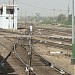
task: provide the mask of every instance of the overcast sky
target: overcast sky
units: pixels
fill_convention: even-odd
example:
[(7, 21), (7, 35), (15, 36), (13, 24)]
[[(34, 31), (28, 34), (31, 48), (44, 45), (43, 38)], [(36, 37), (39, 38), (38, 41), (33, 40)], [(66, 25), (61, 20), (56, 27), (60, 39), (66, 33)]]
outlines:
[[(54, 16), (61, 13), (63, 13), (66, 14), (67, 16), (68, 12), (64, 10), (68, 10), (68, 4), (69, 4), (70, 11), (71, 10), (71, 2), (72, 0), (15, 0), (15, 3), (17, 3), (17, 4), (20, 10), (19, 10), (19, 13), (20, 15), (24, 15), (24, 14), (26, 11), (27, 15), (32, 15), (33, 16), (33, 15), (36, 15), (36, 13), (40, 13), (41, 16), (45, 15), (45, 16), (48, 16), (48, 15), (51, 16), (51, 15)], [(11, 4), (13, 0), (0, 0), (1, 5), (2, 3), (8, 3), (9, 1), (11, 1)], [(55, 9), (55, 11), (52, 10)], [(59, 9), (60, 11), (58, 11)], [(70, 1), (70, 2), (69, 2)], [(71, 11), (70, 12), (71, 12)]]

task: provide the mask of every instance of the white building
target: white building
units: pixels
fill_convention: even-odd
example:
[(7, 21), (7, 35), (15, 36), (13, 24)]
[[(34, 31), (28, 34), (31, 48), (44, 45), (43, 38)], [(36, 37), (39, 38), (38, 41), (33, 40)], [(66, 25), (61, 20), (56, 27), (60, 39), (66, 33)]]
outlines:
[[(14, 8), (13, 5), (3, 5), (1, 6), (0, 7), (0, 28), (7, 29), (17, 29), (17, 5), (14, 5)], [(14, 15), (13, 16), (13, 14), (14, 14)], [(13, 21), (13, 19), (14, 19), (14, 20)]]

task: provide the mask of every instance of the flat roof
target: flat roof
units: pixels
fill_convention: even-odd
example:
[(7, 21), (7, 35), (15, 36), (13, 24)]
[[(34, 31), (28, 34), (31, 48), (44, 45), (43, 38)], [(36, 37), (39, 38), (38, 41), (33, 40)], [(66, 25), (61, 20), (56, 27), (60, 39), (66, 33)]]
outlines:
[(12, 7), (14, 7), (12, 6), (17, 7), (17, 5), (9, 4), (2, 4), (4, 5), (0, 5), (0, 8), (4, 6), (10, 7), (11, 6)]

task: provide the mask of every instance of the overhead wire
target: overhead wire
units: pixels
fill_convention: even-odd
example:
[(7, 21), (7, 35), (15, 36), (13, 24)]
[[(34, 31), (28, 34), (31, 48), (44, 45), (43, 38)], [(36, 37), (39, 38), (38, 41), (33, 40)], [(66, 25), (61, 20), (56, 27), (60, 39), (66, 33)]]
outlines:
[[(55, 11), (53, 10), (60, 11), (60, 9), (50, 9), (42, 7), (32, 5), (23, 3), (17, 0), (16, 2), (17, 2), (25, 6), (28, 6), (41, 9), (48, 10), (52, 10)], [(68, 11), (66, 10), (61, 10), (64, 11)]]

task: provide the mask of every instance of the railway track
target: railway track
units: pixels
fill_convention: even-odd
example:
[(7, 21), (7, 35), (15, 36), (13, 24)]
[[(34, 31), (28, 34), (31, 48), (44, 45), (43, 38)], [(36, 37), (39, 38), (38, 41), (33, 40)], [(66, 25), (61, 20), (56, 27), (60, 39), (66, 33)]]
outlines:
[[(54, 36), (51, 37), (51, 36), (43, 37), (43, 36), (40, 39), (39, 38), (41, 35), (40, 36), (37, 36), (37, 35), (33, 35), (33, 37), (35, 37), (34, 39), (35, 41), (40, 41), (40, 43), (44, 43), (44, 42), (46, 43), (47, 42), (50, 46), (53, 46), (53, 47), (64, 48), (64, 49), (68, 49), (71, 50), (72, 47), (71, 44), (70, 44), (72, 40), (67, 38), (63, 38), (63, 37), (61, 37), (59, 38), (59, 37), (54, 37)], [(41, 30), (43, 30), (43, 31), (45, 30), (46, 31), (48, 30), (49, 32), (51, 31), (54, 31), (54, 29), (51, 29), (51, 30), (47, 28), (45, 29), (44, 30), (41, 28)], [(13, 33), (14, 34), (14, 32), (10, 32), (10, 31), (2, 30), (3, 32), (9, 32), (9, 33)], [(60, 31), (61, 31), (65, 33), (64, 31), (60, 29)], [(15, 37), (19, 38), (16, 35)], [(22, 34), (21, 33), (19, 33), (22, 36)], [(17, 32), (15, 34), (18, 34)], [(38, 39), (36, 37), (38, 37)], [(8, 36), (5, 36), (8, 37)], [(50, 39), (48, 40), (48, 39)], [(50, 30), (50, 31), (49, 31)], [(69, 30), (68, 30), (69, 31)], [(59, 31), (58, 31), (59, 32)], [(70, 33), (70, 32), (69, 32)], [(9, 35), (10, 36), (10, 35)], [(13, 36), (14, 37), (14, 36)], [(35, 39), (36, 38), (36, 39)], [(39, 40), (38, 39), (39, 39)], [(42, 41), (42, 42), (41, 42)]]
[[(64, 49), (68, 49), (71, 50), (72, 48), (71, 40), (59, 38), (60, 39), (56, 38), (51, 38), (53, 37), (49, 38), (42, 37), (38, 36), (40, 37), (36, 36), (32, 36), (34, 44), (36, 42), (37, 43), (41, 43), (49, 45), (48, 44), (51, 46), (60, 48)], [(21, 37), (26, 38), (26, 39), (30, 38), (30, 35), (25, 36), (27, 35), (23, 36), (22, 35), (20, 36), (15, 36), (16, 39), (17, 37), (17, 39)], [(12, 37), (10, 36), (9, 38), (14, 38), (14, 36)], [(7, 37), (6, 35), (5, 37)]]
[[(72, 40), (71, 35), (71, 29), (63, 29), (59, 28), (55, 27), (57, 28), (37, 28), (39, 29), (35, 28), (33, 30), (33, 36), (32, 36), (34, 41), (36, 41), (34, 42), (44, 43), (48, 45), (62, 49), (66, 49), (69, 50), (67, 49), (71, 50), (72, 48), (72, 43), (71, 45)], [(35, 29), (36, 29), (36, 30), (35, 31)]]
[[(24, 40), (22, 39), (21, 38), (22, 45), (19, 46), (24, 46), (26, 50), (27, 47), (27, 51), (28, 49), (27, 45), (28, 46), (30, 45), (27, 44), (28, 42), (27, 43), (25, 38)], [(25, 44), (24, 42), (25, 40)], [(37, 56), (39, 56), (38, 54)], [(23, 42), (22, 43), (22, 41), (23, 41)], [(21, 44), (21, 43), (20, 42), (20, 44)], [(35, 49), (36, 49), (36, 48), (35, 47)], [(20, 53), (20, 52), (19, 51), (19, 53)], [(24, 52), (23, 51), (23, 53), (24, 53)], [(34, 53), (35, 55), (35, 52)], [(25, 55), (26, 55), (26, 54), (25, 53)], [(36, 61), (35, 60), (35, 62), (36, 62)]]
[[(57, 70), (56, 68), (56, 70), (50, 67), (51, 65), (51, 63), (50, 63), (39, 55), (35, 52), (33, 50), (32, 59), (32, 64), (31, 64), (35, 72), (39, 75), (50, 75), (48, 74), (57, 75), (62, 75), (60, 72), (60, 70)], [(23, 52), (20, 48), (20, 51), (18, 48), (17, 51), (19, 55), (20, 56), (22, 57), (21, 58), (25, 60), (25, 59), (28, 60), (29, 59), (28, 56), (29, 58), (28, 53), (29, 52), (28, 49), (25, 49), (27, 48), (21, 45), (22, 48), (24, 48)], [(22, 55), (26, 56), (24, 58)], [(67, 75), (69, 74), (65, 74), (63, 75)], [(28, 64), (28, 61), (24, 61), (27, 62)], [(53, 72), (54, 70), (54, 74)], [(21, 39), (21, 41), (22, 41), (22, 40)], [(21, 44), (21, 43), (20, 42), (20, 44)], [(44, 72), (44, 73), (43, 74), (43, 72)], [(22, 53), (22, 54), (21, 54), (21, 53)]]
[[(46, 63), (45, 59), (43, 59), (36, 54), (35, 52), (32, 57), (33, 57), (32, 62), (32, 67), (34, 70), (35, 71), (31, 70), (33, 71), (30, 70), (30, 75), (50, 75), (48, 74), (56, 75), (62, 75), (60, 72), (60, 70), (57, 71), (49, 66), (52, 66), (48, 64), (47, 66)], [(25, 48), (21, 46), (22, 47), (18, 46), (15, 51), (13, 49), (13, 55), (15, 58), (16, 59), (17, 58), (21, 63), (20, 62), (20, 66), (22, 62), (24, 69), (27, 67), (28, 68), (29, 67), (30, 68), (28, 64), (29, 62), (28, 58), (29, 60), (28, 51), (26, 52)], [(20, 43), (20, 39), (19, 42), (21, 45), (22, 41), (22, 39)], [(7, 39), (8, 40), (12, 42), (11, 40)], [(40, 60), (42, 59), (42, 63)], [(48, 71), (50, 73), (47, 74)], [(29, 73), (28, 71), (27, 74)], [(48, 61), (47, 63), (49, 63)], [(44, 74), (43, 72), (44, 70)]]
[[(17, 65), (22, 65), (23, 68), (24, 68), (24, 71), (26, 69), (27, 66), (29, 68), (29, 71), (30, 71), (30, 75), (38, 75), (34, 71), (31, 70), (31, 67), (27, 64), (20, 58), (20, 56), (17, 54), (17, 52), (14, 50), (14, 44), (15, 43), (13, 39), (13, 42), (14, 42), (12, 46), (12, 48), (7, 48), (7, 46), (6, 45), (4, 45), (4, 43), (1, 44), (3, 46), (3, 48), (5, 48), (7, 52), (8, 51), (6, 55), (7, 57), (1, 60), (1, 62), (2, 64), (7, 62), (3, 62), (6, 61), (8, 58), (10, 56), (13, 60), (12, 62), (14, 62), (14, 59), (17, 60), (17, 65), (14, 66), (17, 66)], [(3, 69), (4, 71), (1, 71), (0, 73), (1, 75), (4, 75), (4, 74), (7, 75), (9, 73), (9, 74), (15, 75), (15, 74), (11, 73), (7, 70), (9, 67), (7, 67), (5, 70)], [(26, 72), (24, 74), (16, 74), (16, 75), (26, 75), (27, 73)], [(10, 40), (10, 39), (6, 38), (8, 40), (12, 43), (12, 40)], [(5, 66), (2, 67), (5, 68)], [(20, 63), (18, 63), (19, 61)], [(14, 71), (15, 71), (15, 68)], [(11, 49), (11, 51), (10, 50)], [(14, 57), (16, 57), (14, 58)], [(10, 53), (9, 53), (10, 52)], [(9, 53), (9, 54), (8, 53)], [(24, 57), (24, 56), (23, 56)], [(18, 59), (18, 60), (17, 59)], [(10, 60), (11, 61), (11, 60)], [(1, 65), (1, 64), (0, 64)], [(11, 68), (10, 68), (11, 69)], [(7, 72), (8, 71), (8, 72)]]
[(66, 35), (71, 36), (72, 33), (71, 30), (67, 29), (66, 30), (57, 28), (53, 27), (55, 28), (34, 28), (33, 32), (34, 30), (33, 34), (39, 34), (46, 35), (53, 34), (60, 35), (64, 35), (65, 36)]
[[(55, 41), (54, 39), (50, 39), (50, 40), (45, 38), (39, 37), (34, 37), (36, 36), (33, 37), (32, 35), (32, 40), (34, 44), (38, 43), (39, 44), (43, 44), (48, 47), (52, 47), (65, 51), (66, 50), (70, 51), (70, 54), (71, 54), (71, 51), (72, 47), (70, 43), (67, 43), (67, 40), (66, 43), (61, 40), (61, 41)], [(23, 36), (24, 40), (24, 41), (29, 40), (30, 37), (26, 37), (25, 39)], [(27, 46), (30, 44), (28, 42), (26, 45), (22, 43), (22, 45)], [(60, 40), (62, 38), (58, 39)], [(71, 56), (71, 55), (70, 55), (70, 56)]]
[(21, 35), (22, 33), (23, 32), (19, 32), (10, 30), (4, 29), (0, 29), (0, 35), (12, 34), (16, 34)]
[[(28, 55), (30, 51), (29, 48), (30, 48), (29, 41), (30, 37), (25, 37), (27, 38), (23, 37), (22, 39), (22, 34), (20, 33), (14, 32), (3, 30), (4, 31), (0, 31), (6, 34), (9, 34), (7, 33), (12, 34), (17, 34), (17, 35), (19, 34), (21, 38), (17, 40), (17, 43), (15, 38), (15, 40), (14, 41), (12, 37), (12, 41), (11, 38), (3, 37), (5, 38), (9, 41), (11, 42), (11, 46), (9, 45), (10, 47), (8, 47), (8, 45), (1, 43), (6, 50), (7, 48), (7, 52), (6, 56), (11, 50), (10, 49), (12, 48), (13, 49), (11, 58), (14, 60), (14, 58), (16, 62), (17, 60), (16, 64), (17, 62), (17, 65), (21, 65), (22, 70), (23, 74), (20, 73), (20, 75), (26, 74), (27, 75), (27, 74), (32, 75), (51, 75), (49, 74), (54, 75), (62, 75), (63, 72), (64, 74), (65, 75), (71, 75), (65, 71), (63, 71), (54, 66), (52, 67), (51, 63), (49, 62), (34, 51), (33, 52), (32, 57), (32, 61), (31, 59), (32, 63), (31, 65), (29, 64), (30, 60), (30, 56)], [(56, 48), (56, 47), (58, 48), (67, 50), (67, 49), (71, 50), (72, 46), (68, 45), (69, 44), (64, 44), (63, 41), (66, 40), (64, 41), (70, 43), (71, 41), (71, 39), (54, 38), (52, 37), (46, 38), (48, 37), (40, 37), (36, 38), (35, 35), (34, 35), (32, 39), (34, 44), (39, 43), (39, 44), (43, 44), (48, 46), (48, 45)], [(58, 31), (53, 31), (56, 29), (50, 29), (52, 30), (48, 29), (49, 30), (44, 29), (40, 29), (39, 32), (41, 33), (40, 36), (41, 34), (45, 35), (47, 35), (43, 33), (45, 33), (45, 30), (47, 34), (51, 34), (62, 35), (66, 36), (64, 35), (70, 35), (71, 37), (71, 32), (68, 32), (68, 34), (66, 30), (66, 34), (64, 31), (60, 30), (60, 32)], [(37, 34), (38, 33), (34, 31), (33, 34)], [(14, 45), (18, 45), (16, 47), (16, 49)], [(17, 38), (19, 37), (15, 37)]]
[(37, 43), (41, 43), (45, 44), (56, 47), (64, 49), (68, 49), (71, 50), (72, 48), (71, 44), (66, 43), (62, 41), (57, 41), (44, 39), (42, 38), (40, 38), (36, 37), (38, 38), (33, 38), (34, 42)]

